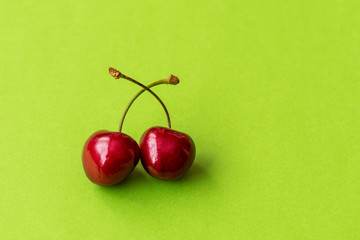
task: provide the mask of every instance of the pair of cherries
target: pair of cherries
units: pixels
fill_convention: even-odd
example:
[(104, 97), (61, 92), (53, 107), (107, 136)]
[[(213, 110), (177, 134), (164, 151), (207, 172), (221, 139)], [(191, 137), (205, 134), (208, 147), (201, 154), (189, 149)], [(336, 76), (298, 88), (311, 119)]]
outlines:
[[(121, 73), (113, 68), (109, 68), (109, 73), (116, 79), (123, 78), (135, 83), (143, 88), (131, 101), (125, 111), (121, 121), (119, 132), (112, 132), (104, 130), (98, 131), (91, 135), (84, 145), (82, 157), (82, 162), (86, 175), (93, 183), (104, 186), (108, 186), (116, 184), (124, 180), (134, 169), (138, 163), (140, 158), (143, 166), (147, 173), (156, 178), (162, 180), (175, 180), (183, 176), (191, 166), (195, 157), (195, 145), (191, 137), (186, 134), (171, 129), (171, 125), (169, 115), (165, 106), (161, 100), (150, 88), (157, 85), (164, 83), (176, 85), (179, 81), (177, 77), (171, 75), (166, 79), (160, 80), (151, 84), (147, 87), (133, 79)], [(147, 130), (142, 136), (138, 145), (134, 139), (127, 135), (121, 132), (124, 119), (128, 110), (137, 97), (145, 91), (150, 92), (160, 103), (163, 107), (167, 116), (168, 122), (168, 128), (164, 127), (153, 127)]]

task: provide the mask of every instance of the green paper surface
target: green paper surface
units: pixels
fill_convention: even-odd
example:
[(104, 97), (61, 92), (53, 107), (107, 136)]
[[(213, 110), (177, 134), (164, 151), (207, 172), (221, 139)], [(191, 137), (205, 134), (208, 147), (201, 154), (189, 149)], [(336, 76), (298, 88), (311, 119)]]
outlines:
[[(331, 0), (281, 1), (0, 1), (0, 239), (260, 239), (360, 239), (360, 21), (360, 1)], [(140, 88), (126, 80), (116, 80), (108, 74), (108, 67), (113, 67), (145, 84), (164, 78), (171, 74), (177, 75), (181, 82), (176, 86), (163, 85), (152, 88), (168, 106), (174, 129), (189, 134), (196, 142), (197, 152), (195, 163), (183, 179), (173, 182), (163, 182), (148, 176), (140, 164), (124, 182), (114, 187), (102, 187), (92, 184), (86, 177), (82, 168), (81, 155), (83, 144), (92, 133), (101, 129), (116, 131), (123, 111), (130, 100)], [(143, 132), (153, 126), (166, 126), (166, 117), (159, 103), (146, 92), (135, 102), (127, 117), (122, 131), (138, 141)]]

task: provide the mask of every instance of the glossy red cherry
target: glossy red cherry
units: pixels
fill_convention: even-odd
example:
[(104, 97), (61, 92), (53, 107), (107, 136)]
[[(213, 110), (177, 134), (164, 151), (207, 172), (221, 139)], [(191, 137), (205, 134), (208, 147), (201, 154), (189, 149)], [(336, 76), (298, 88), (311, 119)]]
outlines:
[(158, 179), (165, 180), (174, 180), (183, 176), (191, 166), (194, 160), (196, 151), (194, 142), (189, 135), (168, 128), (160, 127), (153, 127), (146, 131), (142, 136), (140, 140), (141, 163), (147, 172), (152, 176)]
[(82, 160), (83, 166), (87, 177), (95, 184), (106, 186), (117, 184), (123, 180), (133, 171), (139, 160), (139, 147), (135, 140), (125, 134), (118, 132), (111, 132), (102, 130), (94, 133), (86, 142), (83, 149)]

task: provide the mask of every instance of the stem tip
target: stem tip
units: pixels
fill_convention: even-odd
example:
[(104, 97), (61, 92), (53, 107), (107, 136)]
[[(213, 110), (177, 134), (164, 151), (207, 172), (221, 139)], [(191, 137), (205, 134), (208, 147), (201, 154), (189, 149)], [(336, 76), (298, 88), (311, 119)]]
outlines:
[(168, 79), (168, 83), (174, 85), (178, 84), (179, 82), (179, 81), (178, 77), (175, 76), (171, 74), (172, 75), (169, 75)]
[(117, 70), (113, 68), (110, 67), (109, 70), (110, 75), (114, 77), (116, 79), (118, 79), (122, 77), (124, 75), (122, 74)]

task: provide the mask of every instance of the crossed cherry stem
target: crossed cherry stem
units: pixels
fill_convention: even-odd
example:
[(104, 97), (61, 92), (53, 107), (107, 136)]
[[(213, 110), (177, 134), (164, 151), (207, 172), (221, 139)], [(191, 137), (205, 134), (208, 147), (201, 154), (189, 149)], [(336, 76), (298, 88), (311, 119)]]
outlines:
[(132, 105), (135, 100), (144, 92), (147, 91), (151, 93), (159, 102), (162, 106), (164, 110), (167, 117), (168, 127), (171, 128), (171, 122), (169, 114), (167, 109), (165, 105), (159, 97), (149, 88), (162, 84), (170, 84), (175, 85), (179, 83), (179, 79), (175, 76), (171, 74), (168, 78), (159, 80), (152, 83), (147, 86), (146, 86), (132, 78), (125, 75), (113, 68), (109, 68), (109, 73), (116, 79), (123, 78), (128, 80), (138, 85), (143, 88), (143, 89), (138, 92), (131, 100), (127, 106), (123, 114), (121, 121), (120, 120), (119, 132), (121, 132), (124, 121), (128, 111)]

